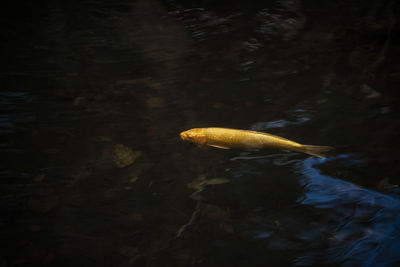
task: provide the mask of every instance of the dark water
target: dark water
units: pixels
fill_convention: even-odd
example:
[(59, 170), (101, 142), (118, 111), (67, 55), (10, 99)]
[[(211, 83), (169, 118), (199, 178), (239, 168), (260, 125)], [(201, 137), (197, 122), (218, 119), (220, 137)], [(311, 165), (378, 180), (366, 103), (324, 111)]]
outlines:
[[(34, 4), (21, 2), (2, 8), (2, 56), (0, 102), (1, 169), (0, 174), (0, 235), (2, 243), (0, 266), (372, 266), (398, 266), (400, 262), (400, 154), (399, 87), (400, 83), (399, 4), (395, 1), (230, 1), (129, 0), (123, 1), (41, 1)], [(307, 144), (335, 146), (336, 150), (323, 160), (300, 154), (277, 151), (247, 151), (204, 149), (184, 143), (179, 138), (179, 133), (189, 128), (215, 126), (265, 131)]]

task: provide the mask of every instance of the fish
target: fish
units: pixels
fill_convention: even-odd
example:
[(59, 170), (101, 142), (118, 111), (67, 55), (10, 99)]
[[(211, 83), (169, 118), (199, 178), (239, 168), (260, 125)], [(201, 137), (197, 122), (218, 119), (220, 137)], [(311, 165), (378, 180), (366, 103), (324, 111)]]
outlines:
[(233, 149), (256, 150), (268, 148), (278, 149), (286, 151), (291, 151), (300, 152), (320, 158), (325, 158), (324, 152), (332, 151), (334, 147), (327, 146), (305, 145), (274, 135), (262, 132), (246, 130), (215, 127), (209, 127), (207, 128), (195, 128), (179, 133), (182, 140), (204, 146), (209, 146), (224, 149)]

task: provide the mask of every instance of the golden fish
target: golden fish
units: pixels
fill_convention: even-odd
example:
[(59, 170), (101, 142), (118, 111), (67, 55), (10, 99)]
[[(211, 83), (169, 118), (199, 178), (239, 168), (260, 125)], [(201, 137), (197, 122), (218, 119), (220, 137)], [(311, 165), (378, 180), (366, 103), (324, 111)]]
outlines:
[(224, 149), (233, 148), (255, 150), (265, 148), (272, 148), (300, 152), (321, 158), (325, 157), (322, 153), (333, 149), (332, 147), (326, 146), (322, 146), (304, 145), (281, 137), (261, 132), (226, 128), (209, 127), (211, 128), (194, 128), (180, 133), (180, 136), (183, 140), (202, 145), (206, 145)]

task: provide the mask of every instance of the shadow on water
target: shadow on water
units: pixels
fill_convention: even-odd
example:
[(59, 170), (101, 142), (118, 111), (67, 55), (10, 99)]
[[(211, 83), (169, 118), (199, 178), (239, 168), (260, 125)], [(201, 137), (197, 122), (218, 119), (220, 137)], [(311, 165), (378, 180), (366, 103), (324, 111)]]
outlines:
[(400, 246), (400, 214), (400, 195), (396, 194), (388, 195), (382, 194), (375, 191), (363, 188), (351, 183), (323, 174), (317, 169), (318, 165), (325, 162), (345, 159), (345, 163), (350, 165), (360, 162), (355, 156), (345, 154), (325, 159), (309, 158), (296, 164), (296, 168), (302, 176), (300, 181), (304, 189), (304, 196), (299, 200), (299, 204), (310, 206), (328, 213), (329, 226), (319, 233), (326, 237), (321, 244), (321, 236), (314, 236), (306, 232), (300, 233), (298, 237), (310, 244), (317, 249), (295, 260), (296, 265), (340, 264), (344, 266), (394, 266), (400, 262), (399, 250)]

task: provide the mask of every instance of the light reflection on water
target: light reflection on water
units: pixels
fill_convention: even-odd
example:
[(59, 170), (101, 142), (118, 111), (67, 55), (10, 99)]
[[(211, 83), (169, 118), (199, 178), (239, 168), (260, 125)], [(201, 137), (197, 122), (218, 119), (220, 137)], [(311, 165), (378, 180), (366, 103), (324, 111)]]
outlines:
[[(346, 159), (349, 164), (360, 162), (351, 155), (339, 155), (339, 156), (326, 159), (309, 158), (295, 165), (302, 177), (300, 181), (304, 188), (304, 196), (298, 200), (300, 204), (309, 206), (328, 211), (330, 228), (326, 230), (328, 237), (324, 246), (296, 259), (296, 265), (307, 265), (335, 263), (344, 266), (387, 266), (400, 262), (400, 256), (398, 252), (400, 247), (400, 231), (399, 227), (400, 219), (400, 206), (399, 195), (385, 195), (321, 173), (322, 172), (315, 167), (322, 163), (339, 159)], [(315, 246), (319, 245), (320, 236), (312, 237), (307, 233), (301, 233), (298, 237)]]
[(250, 126), (250, 129), (257, 131), (282, 128), (292, 125), (300, 125), (309, 121), (312, 119), (312, 110), (307, 110), (299, 108), (294, 108), (296, 109), (290, 110), (287, 113), (291, 120), (287, 120), (283, 119), (265, 122), (259, 122), (255, 123)]

